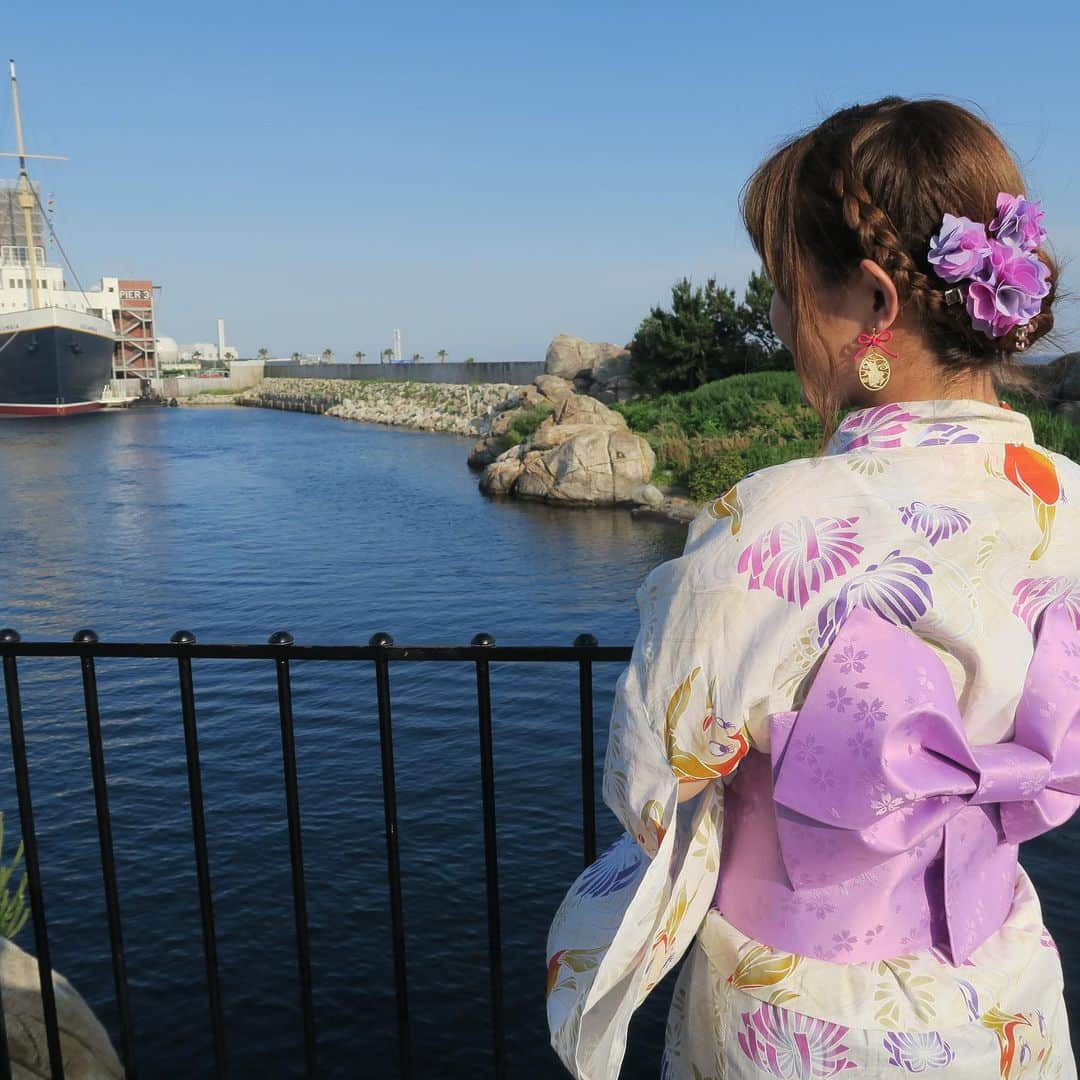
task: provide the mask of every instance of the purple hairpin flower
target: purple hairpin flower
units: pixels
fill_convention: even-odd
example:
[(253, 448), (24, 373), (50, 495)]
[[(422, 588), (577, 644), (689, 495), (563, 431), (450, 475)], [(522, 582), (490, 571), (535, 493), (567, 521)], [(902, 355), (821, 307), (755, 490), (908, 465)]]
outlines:
[(993, 239), (989, 264), (968, 288), (966, 306), (975, 328), (993, 338), (1001, 337), (1017, 326), (1025, 325), (1039, 313), (1042, 299), (1049, 293), (1049, 270), (1037, 256)]
[(1039, 202), (1001, 192), (997, 196), (997, 213), (989, 226), (947, 213), (943, 215), (941, 230), (931, 238), (928, 259), (937, 275), (948, 283), (970, 282), (965, 291), (965, 305), (974, 327), (992, 338), (1001, 337), (1015, 328), (1028, 325), (1040, 312), (1042, 300), (1050, 291), (1048, 266), (1034, 253), (1047, 237), (1042, 225), (1043, 212)]
[(1036, 250), (1046, 240), (1046, 233), (1042, 226), (1044, 213), (1039, 202), (1026, 200), (1023, 195), (1015, 196), (1002, 192), (997, 195), (997, 212), (989, 227), (990, 232), (1001, 242), (1028, 252)]
[(985, 226), (966, 217), (946, 213), (943, 218), (942, 227), (938, 234), (931, 238), (928, 258), (938, 276), (950, 283), (955, 283), (975, 276), (982, 271), (990, 255), (990, 248)]

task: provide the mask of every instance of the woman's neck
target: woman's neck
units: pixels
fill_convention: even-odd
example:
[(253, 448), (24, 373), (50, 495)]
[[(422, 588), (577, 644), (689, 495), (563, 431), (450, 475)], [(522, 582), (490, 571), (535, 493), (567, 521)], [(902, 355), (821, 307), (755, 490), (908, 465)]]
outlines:
[(859, 386), (854, 404), (859, 407), (905, 401), (956, 399), (974, 400), (994, 405), (1000, 404), (991, 373), (986, 367), (950, 372), (935, 359), (926, 353), (915, 353), (892, 365), (892, 378), (882, 391), (868, 391)]

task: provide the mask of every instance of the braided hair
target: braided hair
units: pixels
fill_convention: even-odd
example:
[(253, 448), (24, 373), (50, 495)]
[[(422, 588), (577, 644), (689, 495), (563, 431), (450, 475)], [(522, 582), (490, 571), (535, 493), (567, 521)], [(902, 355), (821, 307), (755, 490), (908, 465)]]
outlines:
[[(1020, 194), (1026, 190), (1013, 156), (989, 125), (969, 111), (948, 101), (889, 98), (840, 110), (813, 129), (785, 143), (755, 171), (743, 191), (741, 207), (745, 226), (774, 284), (791, 309), (796, 364), (810, 400), (830, 431), (840, 402), (830, 399), (830, 387), (815, 384), (809, 374), (823, 366), (806, 363), (807, 355), (827, 355), (824, 339), (815, 323), (811, 273), (830, 287), (848, 282), (863, 259), (873, 260), (892, 277), (902, 309), (914, 312), (922, 324), (929, 346), (947, 375), (988, 367), (999, 386), (1024, 382), (1016, 366), (1017, 330), (993, 339), (975, 329), (964, 305), (945, 300), (949, 285), (935, 274), (927, 259), (930, 237), (939, 230), (945, 212), (987, 223), (995, 216), (998, 191)], [(1052, 331), (1057, 267), (1047, 251), (1037, 252), (1050, 271), (1051, 289), (1036, 317), (1024, 329), (1026, 346)]]

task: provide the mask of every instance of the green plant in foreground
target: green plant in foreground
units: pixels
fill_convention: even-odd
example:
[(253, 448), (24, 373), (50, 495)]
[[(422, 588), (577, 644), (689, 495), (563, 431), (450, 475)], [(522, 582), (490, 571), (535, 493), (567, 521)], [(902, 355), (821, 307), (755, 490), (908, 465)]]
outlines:
[(4, 829), (4, 815), (0, 812), (0, 936), (10, 940), (20, 932), (29, 917), (29, 907), (25, 897), (27, 882), (25, 869), (13, 895), (9, 888), (9, 882), (23, 859), (23, 845), (21, 841), (10, 864), (5, 865), (2, 860)]

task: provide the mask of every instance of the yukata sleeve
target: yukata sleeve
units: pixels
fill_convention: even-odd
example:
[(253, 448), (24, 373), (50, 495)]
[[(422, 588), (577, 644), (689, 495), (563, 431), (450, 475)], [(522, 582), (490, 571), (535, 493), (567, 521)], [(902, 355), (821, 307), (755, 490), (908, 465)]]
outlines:
[[(726, 543), (709, 555), (710, 564), (725, 568), (718, 581), (701, 572), (701, 559), (683, 558), (656, 568), (639, 592), (640, 628), (630, 664), (617, 683), (604, 772), (604, 800), (627, 831), (577, 879), (557, 913), (548, 938), (548, 1018), (554, 1047), (571, 1074), (583, 1078), (616, 1078), (620, 1072), (631, 1014), (686, 951), (711, 905), (719, 866), (724, 778), (731, 776), (748, 750), (749, 739), (735, 687), (741, 650), (738, 613), (728, 604), (727, 569), (735, 567)], [(712, 780), (695, 798), (679, 803), (679, 785)]]

